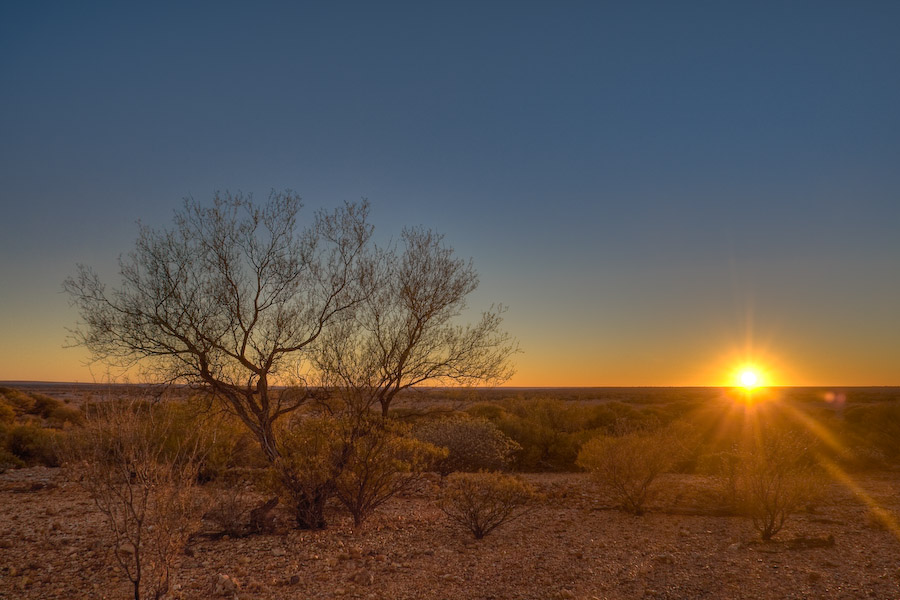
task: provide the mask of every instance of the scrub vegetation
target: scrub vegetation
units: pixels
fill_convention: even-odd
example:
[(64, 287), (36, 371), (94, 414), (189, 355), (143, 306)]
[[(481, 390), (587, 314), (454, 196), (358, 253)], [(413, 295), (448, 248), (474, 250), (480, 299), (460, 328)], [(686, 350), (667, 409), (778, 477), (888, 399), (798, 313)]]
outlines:
[[(280, 456), (272, 462), (240, 419), (227, 411), (212, 411), (209, 391), (173, 386), (161, 395), (136, 385), (111, 393), (98, 386), (65, 403), (35, 388), (2, 388), (3, 446), (9, 476), (50, 466), (79, 489), (92, 501), (66, 519), (87, 519), (94, 525), (77, 527), (89, 547), (106, 549), (95, 558), (116, 571), (135, 599), (178, 595), (178, 590), (192, 589), (194, 595), (214, 593), (214, 572), (198, 583), (191, 556), (208, 545), (259, 539), (302, 558), (334, 544), (338, 569), (348, 552), (346, 577), (351, 587), (399, 576), (398, 566), (378, 572), (380, 551), (357, 559), (345, 546), (349, 530), (360, 542), (408, 534), (407, 526), (431, 531), (432, 551), (473, 538), (481, 544), (515, 535), (521, 544), (545, 547), (547, 537), (567, 537), (588, 524), (617, 523), (615, 537), (634, 527), (649, 535), (657, 528), (703, 518), (709, 531), (726, 522), (733, 532), (720, 541), (739, 552), (754, 552), (760, 542), (773, 552), (827, 551), (852, 534), (874, 537), (866, 544), (900, 543), (899, 507), (871, 481), (897, 486), (895, 442), (885, 432), (900, 401), (895, 390), (847, 390), (841, 404), (810, 390), (761, 391), (752, 403), (727, 390), (636, 390), (529, 391), (429, 389), (397, 395), (386, 417), (377, 403), (364, 413), (350, 407), (346, 395), (324, 392), (277, 425)], [(6, 572), (22, 598), (43, 584), (8, 564)], [(255, 583), (261, 597), (283, 597), (284, 584)], [(857, 529), (844, 531), (847, 510), (859, 512)], [(291, 532), (322, 530), (316, 539)], [(812, 579), (799, 590), (821, 591)], [(297, 591), (316, 587), (302, 578)], [(617, 512), (633, 515), (634, 521), (620, 521)], [(577, 522), (569, 522), (566, 511), (577, 511)], [(0, 496), (17, 493), (8, 485), (0, 491)], [(448, 575), (441, 586), (457, 581)], [(273, 393), (296, 393), (288, 387)]]

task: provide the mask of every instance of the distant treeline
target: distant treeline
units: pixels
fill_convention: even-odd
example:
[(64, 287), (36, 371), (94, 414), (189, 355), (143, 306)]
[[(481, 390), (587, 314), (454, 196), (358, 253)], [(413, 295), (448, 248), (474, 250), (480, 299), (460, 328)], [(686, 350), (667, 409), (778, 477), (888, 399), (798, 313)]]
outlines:
[[(762, 431), (795, 430), (810, 438), (810, 451), (850, 469), (879, 469), (900, 467), (900, 387), (855, 387), (838, 389), (814, 388), (776, 388), (748, 393), (738, 389), (706, 388), (567, 388), (425, 389), (405, 393), (390, 416), (416, 424), (452, 416), (485, 419), (520, 446), (511, 465), (518, 471), (575, 471), (577, 454), (586, 442), (598, 436), (619, 436), (622, 432), (668, 430), (684, 445), (679, 471), (694, 472), (701, 468), (705, 456), (727, 451), (743, 437), (751, 424)], [(0, 388), (0, 469), (35, 464), (58, 465), (57, 438), (83, 422), (82, 407), (121, 394), (141, 394), (147, 391), (143, 386), (78, 385), (77, 390), (84, 402), (71, 402), (72, 386), (38, 383)], [(183, 387), (163, 397), (187, 400), (193, 392)], [(42, 392), (53, 390), (65, 396), (64, 402)], [(243, 460), (237, 457), (221, 459), (227, 464), (240, 464)], [(234, 436), (247, 436), (239, 427), (232, 428)], [(246, 448), (246, 440), (234, 446)], [(151, 396), (159, 398), (158, 387)]]

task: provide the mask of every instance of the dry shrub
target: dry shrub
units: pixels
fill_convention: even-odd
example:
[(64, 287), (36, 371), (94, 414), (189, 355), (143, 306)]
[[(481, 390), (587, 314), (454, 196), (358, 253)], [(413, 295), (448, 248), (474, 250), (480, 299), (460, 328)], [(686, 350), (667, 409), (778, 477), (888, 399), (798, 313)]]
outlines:
[(95, 407), (79, 435), (73, 435), (70, 442), (73, 466), (81, 472), (81, 483), (105, 519), (115, 563), (132, 585), (134, 599), (163, 597), (170, 587), (170, 576), (175, 557), (199, 522), (202, 507), (195, 489), (202, 445), (198, 434), (173, 436), (177, 420), (171, 406), (112, 401)]
[(295, 510), (298, 525), (302, 528), (317, 529), (325, 527), (324, 508), (329, 498), (336, 497), (352, 515), (356, 526), (361, 525), (373, 510), (407, 487), (438, 459), (445, 457), (447, 452), (409, 436), (408, 429), (397, 423), (379, 418), (323, 415), (301, 419), (281, 435), (281, 457), (276, 461), (275, 471), (281, 490), (287, 494)]
[(506, 435), (487, 419), (459, 416), (426, 422), (416, 427), (414, 433), (416, 438), (447, 450), (447, 456), (435, 462), (435, 469), (443, 478), (456, 471), (473, 472), (484, 470), (505, 470), (517, 452), (521, 450), (521, 446)]
[(517, 477), (496, 473), (481, 472), (483, 473), (455, 473), (449, 476), (440, 498), (440, 507), (450, 520), (471, 532), (476, 539), (481, 539), (499, 526), (526, 513), (529, 504), (535, 496), (534, 488)]
[(227, 413), (213, 413), (205, 412), (202, 406), (189, 406), (182, 416), (184, 425), (189, 428), (200, 427), (204, 432), (204, 445), (203, 458), (199, 475), (201, 482), (228, 483), (236, 477), (244, 482), (252, 483), (253, 477), (244, 477), (254, 472), (262, 472), (269, 466), (268, 461), (253, 436), (237, 418)]
[(6, 387), (0, 387), (0, 396), (4, 403), (14, 409), (16, 415), (19, 416), (30, 412), (35, 402), (34, 397), (20, 390)]
[(345, 451), (345, 463), (335, 483), (335, 494), (338, 499), (352, 515), (357, 527), (379, 506), (397, 494), (406, 489), (437, 461), (447, 457), (446, 450), (411, 437), (408, 428), (396, 423), (379, 419), (365, 422), (361, 432), (347, 444)]
[[(0, 443), (0, 474), (5, 473), (8, 469), (15, 468), (19, 468), (25, 466), (24, 462), (16, 456), (4, 448), (2, 443)], [(3, 442), (3, 432), (0, 430), (0, 442)]]
[(14, 423), (16, 418), (16, 413), (14, 408), (7, 402), (3, 396), (0, 396), (0, 426), (7, 425)]
[(249, 513), (252, 508), (247, 488), (243, 486), (220, 486), (209, 491), (212, 497), (210, 509), (203, 516), (214, 524), (219, 533), (233, 537), (241, 537), (249, 534)]
[(60, 444), (62, 435), (59, 431), (43, 428), (34, 424), (28, 423), (14, 426), (7, 430), (4, 444), (6, 452), (18, 458), (22, 464), (31, 466), (38, 465), (57, 467), (61, 465)]
[(789, 516), (813, 502), (821, 495), (822, 481), (820, 470), (809, 449), (809, 443), (805, 436), (790, 432), (772, 430), (766, 437), (753, 440), (735, 451), (735, 455), (727, 461), (733, 470), (728, 474), (738, 510), (749, 517), (763, 540), (769, 540), (782, 529)]
[(60, 442), (64, 436), (58, 429), (67, 429), (82, 422), (83, 416), (77, 408), (68, 406), (53, 398), (44, 395), (24, 392), (10, 388), (0, 387), (0, 470), (15, 467), (41, 465), (55, 467), (61, 464)]
[(51, 397), (41, 394), (31, 393), (30, 395), (34, 401), (31, 406), (26, 412), (29, 414), (36, 415), (46, 419), (49, 418), (52, 413), (62, 407), (62, 402)]
[(658, 493), (657, 477), (674, 467), (681, 458), (680, 446), (674, 436), (667, 429), (653, 432), (631, 432), (616, 437), (600, 436), (589, 441), (581, 449), (576, 464), (590, 473), (600, 484), (611, 492), (624, 510), (637, 515), (643, 514), (646, 506)]
[(271, 485), (278, 492), (286, 497), (293, 510), (298, 527), (302, 529), (321, 529), (326, 527), (325, 507), (335, 490), (335, 482), (340, 472), (343, 450), (342, 435), (335, 419), (325, 416), (296, 419), (279, 433), (280, 455), (273, 463)]

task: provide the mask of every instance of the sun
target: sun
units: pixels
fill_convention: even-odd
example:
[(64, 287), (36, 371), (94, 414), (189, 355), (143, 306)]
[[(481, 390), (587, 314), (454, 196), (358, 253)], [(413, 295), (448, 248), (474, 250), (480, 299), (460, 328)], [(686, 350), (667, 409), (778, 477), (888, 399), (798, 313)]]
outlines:
[(750, 368), (746, 368), (741, 370), (739, 377), (741, 386), (748, 390), (752, 390), (760, 385), (761, 381), (759, 374), (756, 370)]

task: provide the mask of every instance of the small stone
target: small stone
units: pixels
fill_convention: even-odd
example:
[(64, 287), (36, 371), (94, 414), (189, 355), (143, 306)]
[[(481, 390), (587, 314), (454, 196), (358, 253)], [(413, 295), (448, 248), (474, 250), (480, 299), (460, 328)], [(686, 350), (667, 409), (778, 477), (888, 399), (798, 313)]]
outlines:
[(216, 577), (214, 591), (214, 595), (221, 596), (235, 596), (240, 586), (238, 581), (229, 575), (219, 573)]
[(284, 549), (280, 548), (273, 548), (271, 552), (272, 556), (277, 557), (281, 557), (286, 556), (286, 552)]
[(295, 574), (290, 577), (289, 582), (290, 585), (297, 585), (299, 584), (301, 579), (299, 575)]
[(370, 572), (363, 569), (358, 571), (351, 577), (351, 581), (359, 585), (371, 585), (374, 581), (374, 575)]

